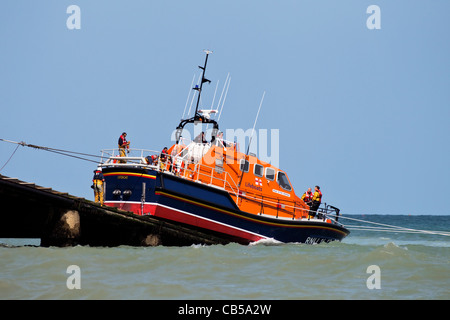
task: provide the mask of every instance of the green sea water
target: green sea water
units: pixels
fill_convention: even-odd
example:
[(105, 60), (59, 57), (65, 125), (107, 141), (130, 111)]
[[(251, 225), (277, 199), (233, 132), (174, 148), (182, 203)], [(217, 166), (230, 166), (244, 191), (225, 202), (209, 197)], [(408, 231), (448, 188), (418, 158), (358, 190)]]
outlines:
[[(0, 239), (0, 299), (142, 299), (211, 300), (250, 299), (289, 300), (312, 299), (317, 300), (346, 299), (450, 299), (450, 237), (432, 234), (376, 231), (353, 231), (344, 241), (316, 245), (294, 244), (278, 244), (270, 241), (246, 246), (236, 244), (207, 246), (197, 245), (186, 247), (134, 247), (124, 246), (111, 248), (80, 246), (63, 248), (49, 247), (39, 247), (39, 241), (27, 239)], [(418, 229), (450, 231), (450, 216), (380, 216), (357, 216), (366, 220)], [(359, 222), (341, 220), (344, 224), (355, 225)], [(70, 265), (78, 268), (75, 273)]]

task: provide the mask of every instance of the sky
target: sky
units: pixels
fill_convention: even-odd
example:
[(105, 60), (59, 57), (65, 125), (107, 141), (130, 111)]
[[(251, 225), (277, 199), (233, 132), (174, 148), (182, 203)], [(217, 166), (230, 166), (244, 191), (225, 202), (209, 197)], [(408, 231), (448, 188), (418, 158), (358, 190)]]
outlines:
[[(323, 201), (340, 208), (342, 214), (449, 215), (450, 175), (450, 18), (450, 0), (387, 1), (375, 0), (266, 1), (262, 0), (157, 1), (3, 0), (0, 4), (0, 138), (42, 146), (100, 155), (100, 150), (116, 148), (119, 135), (125, 130), (133, 148), (159, 150), (172, 144), (171, 135), (182, 117), (193, 77), (197, 78), (205, 58), (204, 49), (212, 50), (205, 75), (212, 83), (204, 85), (201, 107), (211, 107), (216, 86), (215, 106), (228, 74), (231, 79), (220, 120), (220, 129), (252, 129), (264, 91), (265, 95), (255, 130), (278, 130), (279, 167), (286, 172), (299, 197), (308, 187), (321, 186)], [(0, 174), (93, 200), (92, 175), (97, 164), (38, 150), (0, 141)], [(80, 16), (67, 8), (72, 5), (79, 6)], [(372, 5), (377, 5), (378, 11), (367, 10)], [(79, 29), (72, 26), (79, 21)]]

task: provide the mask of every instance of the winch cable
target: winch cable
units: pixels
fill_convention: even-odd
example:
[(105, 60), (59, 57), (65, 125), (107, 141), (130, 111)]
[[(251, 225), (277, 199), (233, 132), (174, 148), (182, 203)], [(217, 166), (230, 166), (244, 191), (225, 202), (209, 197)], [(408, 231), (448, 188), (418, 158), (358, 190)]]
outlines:
[[(348, 217), (348, 215), (344, 216), (339, 214), (339, 219), (346, 219), (367, 224), (378, 225), (374, 227), (373, 226), (355, 225), (346, 225), (344, 226), (350, 230), (365, 231), (391, 232), (398, 233), (415, 233), (437, 235), (450, 236), (450, 232), (440, 230), (436, 231), (430, 230), (425, 230), (409, 228), (380, 223), (360, 219), (352, 218)], [(334, 215), (328, 214), (326, 216), (332, 216)]]
[[(328, 216), (341, 219), (345, 219), (367, 224), (372, 224), (377, 226), (351, 225), (346, 225), (345, 227), (351, 230), (364, 231), (392, 232), (401, 233), (399, 232), (408, 233), (415, 233), (437, 235), (446, 236), (450, 236), (450, 232), (444, 231), (423, 230), (396, 226), (387, 224), (374, 222), (341, 215), (326, 214)], [(17, 150), (19, 146), (23, 146), (41, 150), (47, 151), (82, 160), (92, 162), (97, 164), (100, 162), (80, 156), (98, 158), (101, 162), (102, 156), (66, 150), (47, 147), (30, 144), (23, 142), (18, 142), (0, 138), (1, 141), (18, 145), (10, 157), (2, 167), (0, 171), (7, 165)]]
[(12, 158), (16, 152), (20, 145), (17, 145), (15, 149), (9, 158), (6, 162), (0, 169), (1, 172), (4, 168), (9, 162)]
[[(92, 157), (102, 159), (102, 156), (83, 153), (72, 151), (41, 146), (30, 144), (28, 144), (22, 141), (23, 142), (18, 142), (0, 138), (0, 142), (1, 141), (18, 145), (16, 149), (13, 154), (14, 155), (15, 152), (19, 146), (23, 146), (46, 151), (52, 152), (58, 154), (91, 162), (98, 164), (99, 162), (100, 161), (96, 161), (86, 158), (80, 156)], [(12, 157), (12, 156), (11, 156), (2, 168), (7, 164)]]

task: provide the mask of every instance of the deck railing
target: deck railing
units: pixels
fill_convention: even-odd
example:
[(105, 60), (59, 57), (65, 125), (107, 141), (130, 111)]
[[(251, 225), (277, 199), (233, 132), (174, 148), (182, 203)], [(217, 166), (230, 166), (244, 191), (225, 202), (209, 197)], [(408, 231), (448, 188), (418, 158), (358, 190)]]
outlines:
[[(186, 151), (190, 145), (181, 145), (181, 150), (173, 155), (167, 155), (163, 161), (161, 157), (161, 152), (147, 149), (129, 149), (125, 157), (120, 156), (119, 149), (106, 149), (102, 150), (102, 167), (131, 167), (158, 170), (191, 181), (222, 189), (235, 195), (237, 204), (240, 198), (242, 198), (269, 206), (275, 207), (281, 209), (285, 212), (292, 212), (292, 219), (295, 219), (295, 211), (302, 211), (307, 214), (312, 211), (298, 206), (295, 201), (291, 200), (274, 201), (263, 197), (256, 197), (241, 191), (236, 183), (229, 173), (222, 168), (221, 177), (215, 175), (217, 167), (210, 166), (200, 163), (195, 159), (192, 161), (190, 153)], [(324, 203), (315, 213), (316, 218), (325, 221), (330, 220), (331, 223), (341, 225), (338, 221), (339, 213), (339, 209)], [(209, 149), (210, 145), (198, 146), (199, 148), (203, 147)], [(262, 214), (261, 212), (255, 214)]]
[[(197, 161), (188, 161), (189, 155), (182, 156), (185, 146), (182, 150), (173, 156), (165, 156), (165, 160), (162, 159), (160, 152), (154, 150), (142, 149), (130, 149), (125, 157), (120, 155), (119, 149), (106, 149), (102, 150), (102, 167), (130, 167), (143, 168), (163, 171), (170, 174), (192, 181), (205, 184), (223, 189), (231, 192), (239, 197), (238, 187), (236, 183), (227, 171), (223, 171), (223, 178), (214, 175), (216, 168), (208, 165), (202, 164)], [(194, 169), (190, 168), (193, 165)]]

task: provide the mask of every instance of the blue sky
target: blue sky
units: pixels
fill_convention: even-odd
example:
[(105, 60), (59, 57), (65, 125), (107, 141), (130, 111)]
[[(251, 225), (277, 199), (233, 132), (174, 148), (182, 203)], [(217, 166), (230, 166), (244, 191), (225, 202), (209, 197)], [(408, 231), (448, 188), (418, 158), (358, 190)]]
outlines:
[[(205, 86), (203, 103), (210, 106), (217, 81), (220, 91), (229, 72), (232, 79), (221, 119), (221, 129), (252, 128), (262, 94), (266, 92), (256, 129), (279, 129), (280, 167), (286, 171), (297, 193), (301, 195), (306, 188), (320, 185), (326, 202), (341, 208), (343, 214), (450, 214), (446, 201), (450, 192), (450, 43), (448, 39), (450, 2), (446, 0), (421, 1), (299, 1), (80, 1), (44, 1), (3, 0), (0, 4), (0, 103), (2, 114), (0, 121), (0, 138), (80, 152), (99, 154), (100, 149), (115, 148), (120, 133), (126, 130), (133, 147), (159, 150), (171, 144), (170, 136), (182, 116), (190, 83), (204, 60), (204, 49), (214, 50), (208, 62), (207, 77), (213, 83)], [(0, 174), (13, 177), (93, 200), (91, 181), (95, 164), (21, 146)], [(81, 29), (69, 30), (66, 25), (68, 5), (77, 4), (81, 11)], [(367, 7), (378, 4), (381, 14), (381, 29), (369, 30), (366, 25)], [(6, 162), (17, 146), (0, 141), (0, 169)]]

